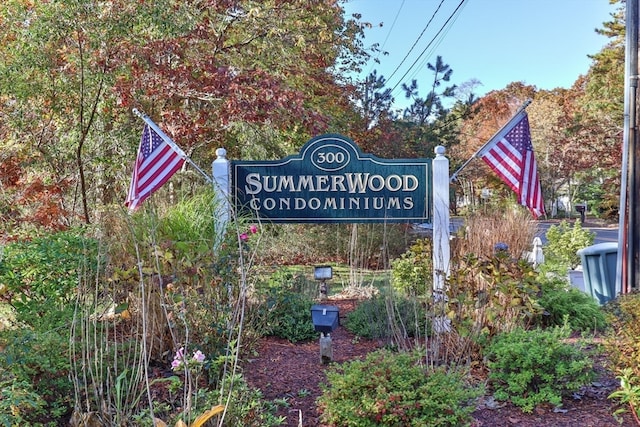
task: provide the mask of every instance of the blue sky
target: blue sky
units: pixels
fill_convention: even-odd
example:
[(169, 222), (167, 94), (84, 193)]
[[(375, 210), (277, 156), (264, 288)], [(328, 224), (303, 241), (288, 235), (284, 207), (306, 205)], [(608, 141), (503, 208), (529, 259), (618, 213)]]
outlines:
[[(594, 30), (602, 27), (603, 22), (611, 20), (610, 14), (616, 9), (606, 0), (466, 0), (454, 14), (462, 0), (350, 0), (343, 5), (347, 15), (360, 12), (362, 21), (371, 22), (375, 27), (365, 30), (365, 47), (378, 42), (388, 54), (379, 56), (380, 64), (371, 63), (364, 67), (363, 74), (367, 75), (374, 69), (388, 80), (387, 87), (397, 87), (393, 92), (397, 107), (405, 107), (406, 103), (400, 83), (417, 79), (420, 94), (424, 96), (433, 77), (426, 64), (434, 64), (438, 54), (453, 70), (451, 83), (459, 85), (474, 79), (482, 83), (473, 90), (479, 97), (490, 91), (505, 88), (509, 83), (519, 81), (535, 86), (539, 89), (569, 88), (580, 75), (586, 74), (592, 62), (587, 55), (599, 52), (608, 41), (606, 37), (596, 34)], [(375, 26), (382, 21), (383, 27)]]

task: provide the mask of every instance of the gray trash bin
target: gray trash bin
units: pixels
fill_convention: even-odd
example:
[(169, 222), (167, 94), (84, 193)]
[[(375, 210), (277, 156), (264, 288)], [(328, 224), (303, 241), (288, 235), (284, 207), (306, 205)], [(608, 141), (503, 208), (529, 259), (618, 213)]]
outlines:
[(616, 297), (616, 276), (618, 245), (618, 242), (607, 242), (605, 243), (596, 244), (580, 250), (577, 253), (581, 258), (584, 277), (585, 292), (591, 295), (602, 305)]

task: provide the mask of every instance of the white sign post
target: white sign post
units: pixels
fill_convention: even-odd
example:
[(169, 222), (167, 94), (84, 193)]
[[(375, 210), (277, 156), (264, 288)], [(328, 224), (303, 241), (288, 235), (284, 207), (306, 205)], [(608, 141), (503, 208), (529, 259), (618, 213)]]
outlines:
[(450, 254), (450, 241), (449, 184), (450, 180), (449, 173), (449, 161), (444, 155), (446, 147), (438, 146), (434, 149), (436, 156), (432, 162), (433, 180), (432, 182), (433, 208), (433, 285), (434, 293), (443, 293), (445, 287), (444, 283), (446, 278), (449, 274)]
[(215, 193), (214, 212), (216, 240), (216, 248), (222, 242), (229, 219), (230, 215), (230, 202), (229, 197), (230, 193), (229, 166), (229, 162), (226, 157), (226, 151), (223, 147), (216, 149), (216, 158), (212, 164), (212, 172), (214, 189)]

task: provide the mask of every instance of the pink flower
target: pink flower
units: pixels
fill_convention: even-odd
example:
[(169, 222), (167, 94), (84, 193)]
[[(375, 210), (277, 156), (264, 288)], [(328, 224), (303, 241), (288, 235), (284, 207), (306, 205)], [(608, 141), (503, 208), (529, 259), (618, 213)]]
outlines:
[(193, 355), (193, 360), (194, 360), (200, 363), (203, 363), (205, 359), (205, 355), (199, 350), (197, 350)]
[(173, 360), (171, 364), (173, 370), (177, 370), (177, 369), (181, 368), (182, 365), (184, 361), (184, 347), (181, 347), (176, 353)]
[(184, 358), (184, 347), (182, 347), (176, 352), (175, 359), (183, 360)]
[(249, 240), (248, 239), (248, 235), (246, 233), (242, 233), (241, 235), (240, 233), (240, 240), (245, 241)]
[(249, 228), (250, 232), (253, 234), (257, 233), (258, 229), (256, 225), (251, 225)]

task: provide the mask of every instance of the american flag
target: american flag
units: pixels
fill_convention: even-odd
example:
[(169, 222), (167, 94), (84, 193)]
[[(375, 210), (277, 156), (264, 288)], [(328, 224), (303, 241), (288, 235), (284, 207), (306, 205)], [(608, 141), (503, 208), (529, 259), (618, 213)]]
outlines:
[(125, 204), (131, 212), (137, 210), (143, 201), (164, 184), (183, 165), (186, 154), (165, 135), (161, 135), (146, 124), (143, 131), (134, 168), (129, 190)]
[(536, 162), (532, 145), (528, 118), (527, 113), (523, 111), (517, 115), (479, 151), (477, 156), (483, 159), (518, 196), (518, 202), (522, 205), (528, 207), (535, 219), (544, 214), (544, 206)]

